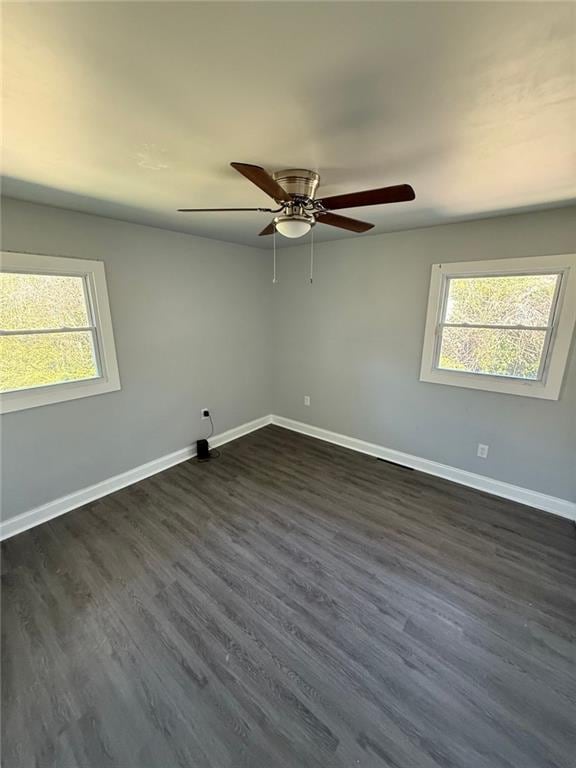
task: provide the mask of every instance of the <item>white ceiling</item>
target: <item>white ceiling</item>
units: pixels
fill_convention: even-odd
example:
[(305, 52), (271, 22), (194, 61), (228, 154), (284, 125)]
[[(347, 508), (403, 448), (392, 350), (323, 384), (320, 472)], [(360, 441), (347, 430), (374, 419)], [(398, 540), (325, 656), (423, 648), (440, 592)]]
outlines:
[[(376, 223), (375, 233), (568, 203), (576, 198), (576, 4), (570, 3), (307, 2), (137, 2), (4, 3), (4, 194), (240, 243), (270, 246), (270, 239), (256, 236), (270, 218), (259, 213), (177, 214), (177, 207), (270, 206), (268, 198), (228, 166), (230, 160), (260, 164), (271, 170), (299, 166), (319, 170), (323, 195), (410, 182), (418, 194), (415, 202), (341, 212)], [(361, 236), (319, 225), (315, 229), (316, 239)]]

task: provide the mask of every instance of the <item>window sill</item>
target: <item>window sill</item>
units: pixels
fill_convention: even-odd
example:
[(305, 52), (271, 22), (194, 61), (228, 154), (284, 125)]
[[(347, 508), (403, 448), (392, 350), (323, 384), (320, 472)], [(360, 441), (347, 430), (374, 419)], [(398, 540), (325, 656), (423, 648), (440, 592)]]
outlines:
[(497, 376), (434, 369), (429, 371), (421, 372), (420, 381), (424, 382), (495, 392), (543, 399), (558, 400), (560, 392), (560, 385), (556, 385), (551, 382), (520, 380)]
[(0, 413), (6, 413), (93, 396), (120, 390), (121, 388), (119, 377), (107, 379), (88, 380), (50, 385), (18, 391), (8, 392), (0, 395)]

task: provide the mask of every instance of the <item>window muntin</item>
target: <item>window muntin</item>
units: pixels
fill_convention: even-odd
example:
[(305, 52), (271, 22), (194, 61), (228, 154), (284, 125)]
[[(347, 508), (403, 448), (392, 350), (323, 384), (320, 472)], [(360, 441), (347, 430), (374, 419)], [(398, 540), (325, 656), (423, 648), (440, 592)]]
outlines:
[(88, 285), (84, 276), (9, 272), (0, 272), (0, 393), (96, 378), (101, 376), (95, 323), (92, 314)]
[(562, 271), (547, 273), (521, 274), (488, 274), (457, 277), (446, 275), (440, 320), (437, 327), (434, 363), (435, 369), (476, 375), (499, 376), (514, 379), (538, 381), (543, 378), (556, 316), (556, 308), (562, 277)]

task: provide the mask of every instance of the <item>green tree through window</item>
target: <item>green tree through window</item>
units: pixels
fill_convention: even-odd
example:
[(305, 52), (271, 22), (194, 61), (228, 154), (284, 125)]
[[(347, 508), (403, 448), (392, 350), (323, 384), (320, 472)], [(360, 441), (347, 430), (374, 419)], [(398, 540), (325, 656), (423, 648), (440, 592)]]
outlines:
[(543, 355), (559, 278), (558, 274), (539, 274), (454, 278), (449, 279), (444, 317), (442, 322), (438, 362), (439, 369), (462, 371), (536, 380), (541, 376)]
[(83, 278), (75, 276), (2, 272), (0, 276), (0, 391), (4, 392), (58, 383), (95, 378), (99, 375), (94, 342), (94, 330)]

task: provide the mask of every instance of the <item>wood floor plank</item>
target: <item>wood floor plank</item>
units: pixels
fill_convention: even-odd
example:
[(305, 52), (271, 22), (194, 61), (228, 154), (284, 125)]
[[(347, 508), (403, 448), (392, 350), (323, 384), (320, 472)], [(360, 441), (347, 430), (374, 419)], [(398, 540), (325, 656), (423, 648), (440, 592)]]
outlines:
[(572, 522), (271, 426), (222, 447), (219, 458), (206, 464), (184, 463), (9, 540), (3, 544), (2, 631), (2, 765), (6, 768), (357, 768), (574, 768), (576, 751), (576, 534)]

